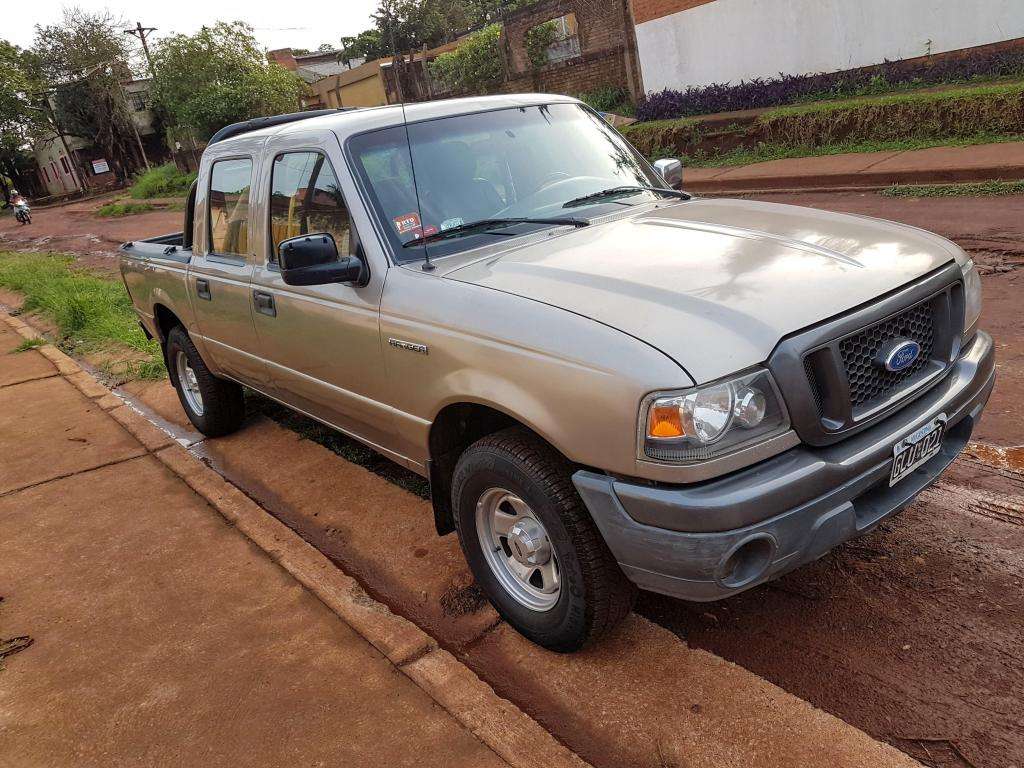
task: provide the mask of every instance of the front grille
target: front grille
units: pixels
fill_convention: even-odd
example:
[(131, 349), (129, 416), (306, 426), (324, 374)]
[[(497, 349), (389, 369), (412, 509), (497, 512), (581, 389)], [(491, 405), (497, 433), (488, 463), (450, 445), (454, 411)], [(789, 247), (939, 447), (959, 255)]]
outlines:
[[(917, 283), (846, 314), (841, 315), (781, 340), (767, 364), (784, 395), (793, 427), (804, 442), (817, 446), (831, 445), (846, 436), (869, 427), (940, 380), (956, 358), (963, 326), (964, 304), (961, 270), (954, 262)], [(906, 370), (891, 372), (875, 361), (889, 344), (903, 339), (915, 342), (921, 347), (918, 357)]]
[[(889, 394), (903, 383), (913, 378), (928, 366), (933, 354), (934, 340), (934, 321), (931, 303), (925, 302), (842, 340), (839, 345), (840, 356), (849, 382), (851, 404), (855, 409), (868, 405)], [(881, 348), (890, 341), (900, 338), (912, 340), (920, 345), (920, 354), (914, 363), (906, 369), (895, 372), (889, 371), (875, 362)]]
[(820, 414), (823, 406), (823, 395), (820, 383), (810, 356), (808, 356), (804, 361), (805, 372), (814, 401), (816, 411)]

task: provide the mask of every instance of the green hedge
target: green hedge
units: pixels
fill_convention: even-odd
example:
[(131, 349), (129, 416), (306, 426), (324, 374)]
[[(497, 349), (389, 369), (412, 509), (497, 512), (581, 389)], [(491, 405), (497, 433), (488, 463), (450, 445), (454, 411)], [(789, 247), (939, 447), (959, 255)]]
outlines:
[(751, 122), (713, 130), (698, 117), (637, 123), (623, 129), (623, 134), (646, 155), (653, 158), (672, 155), (703, 157), (757, 155), (766, 147), (771, 149), (770, 155), (820, 154), (822, 148), (895, 144), (910, 146), (914, 143), (969, 143), (997, 137), (1002, 139), (1024, 137), (1024, 82), (1005, 85), (965, 87), (939, 91), (910, 92), (829, 102), (819, 102), (779, 108), (763, 114)]
[(762, 140), (777, 143), (816, 146), (840, 140), (855, 141), (885, 141), (905, 139), (961, 138), (981, 133), (999, 134), (1024, 132), (1024, 84), (953, 89), (933, 92), (915, 92), (778, 108), (760, 117), (755, 124)]

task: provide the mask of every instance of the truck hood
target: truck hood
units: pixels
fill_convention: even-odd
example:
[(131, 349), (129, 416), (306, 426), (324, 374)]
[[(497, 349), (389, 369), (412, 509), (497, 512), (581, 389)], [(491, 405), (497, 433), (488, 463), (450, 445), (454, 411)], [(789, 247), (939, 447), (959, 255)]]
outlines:
[(869, 302), (964, 255), (958, 247), (937, 235), (888, 221), (757, 201), (708, 199), (664, 206), (633, 216), (580, 229), (500, 253), (453, 270), (446, 277), (499, 290), (556, 306), (619, 329), (657, 348), (680, 364), (697, 383), (709, 381), (765, 361), (782, 337)]

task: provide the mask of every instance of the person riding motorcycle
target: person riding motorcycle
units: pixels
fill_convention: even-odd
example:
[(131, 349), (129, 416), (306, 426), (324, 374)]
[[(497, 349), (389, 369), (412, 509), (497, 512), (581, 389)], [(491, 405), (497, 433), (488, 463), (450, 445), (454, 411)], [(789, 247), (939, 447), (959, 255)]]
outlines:
[(15, 188), (10, 191), (10, 204), (15, 210), (15, 214), (16, 220), (23, 224), (27, 224), (31, 223), (31, 213), (27, 201)]

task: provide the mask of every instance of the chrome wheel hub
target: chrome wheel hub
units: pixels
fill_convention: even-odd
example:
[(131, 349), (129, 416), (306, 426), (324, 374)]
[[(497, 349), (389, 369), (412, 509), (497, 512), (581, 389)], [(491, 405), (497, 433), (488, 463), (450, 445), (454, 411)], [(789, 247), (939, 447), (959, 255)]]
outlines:
[(550, 544), (543, 528), (537, 521), (529, 518), (517, 520), (509, 530), (507, 541), (512, 555), (516, 561), (525, 566), (541, 566), (546, 564), (551, 556)]
[(549, 610), (557, 603), (560, 592), (560, 574), (558, 561), (543, 523), (523, 500), (506, 489), (492, 488), (482, 494), (476, 506), (476, 527), (481, 547), (487, 563), (497, 580), (510, 596), (526, 607), (539, 612)]
[(182, 393), (190, 409), (198, 416), (203, 416), (203, 401), (196, 374), (189, 362), (187, 356), (183, 350), (177, 350), (175, 362), (177, 376)]

